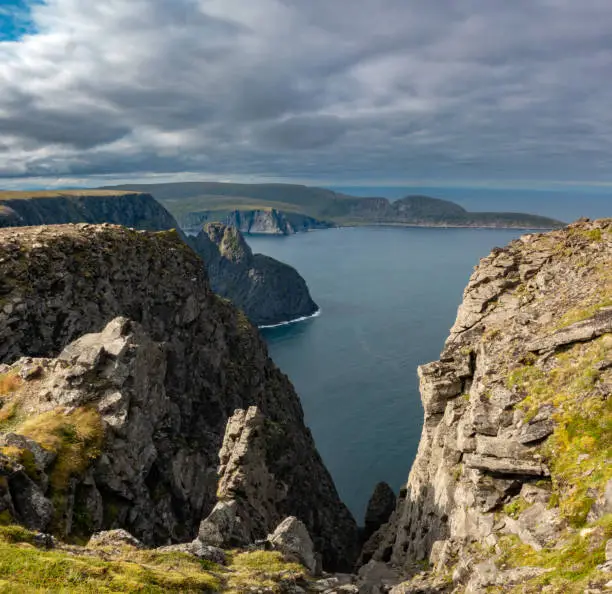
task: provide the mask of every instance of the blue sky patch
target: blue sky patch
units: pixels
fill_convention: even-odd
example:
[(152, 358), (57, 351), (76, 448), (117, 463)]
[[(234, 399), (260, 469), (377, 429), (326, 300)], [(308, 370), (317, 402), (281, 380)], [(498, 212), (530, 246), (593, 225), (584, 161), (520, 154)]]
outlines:
[(35, 32), (35, 27), (31, 20), (31, 8), (33, 4), (41, 2), (38, 0), (0, 0), (0, 41), (11, 41), (20, 39), (23, 35)]

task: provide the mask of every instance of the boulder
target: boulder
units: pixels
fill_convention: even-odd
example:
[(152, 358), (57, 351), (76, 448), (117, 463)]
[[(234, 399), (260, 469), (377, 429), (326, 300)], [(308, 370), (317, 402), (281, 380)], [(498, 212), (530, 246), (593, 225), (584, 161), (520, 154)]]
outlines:
[(267, 539), (272, 548), (279, 551), (288, 558), (296, 560), (307, 568), (309, 572), (313, 574), (317, 573), (318, 567), (314, 546), (307, 529), (305, 525), (295, 517), (288, 517), (280, 523), (273, 533)]
[(90, 539), (87, 546), (92, 547), (115, 547), (130, 546), (139, 549), (145, 548), (143, 544), (136, 538), (124, 529), (112, 529), (114, 530), (103, 531), (93, 534)]
[(497, 474), (519, 475), (532, 476), (549, 476), (551, 471), (541, 462), (529, 460), (518, 460), (514, 458), (504, 457), (498, 457), (476, 454), (466, 454), (464, 457), (464, 462), (467, 467), (486, 471)]
[(32, 530), (44, 531), (48, 526), (54, 514), (54, 507), (50, 500), (46, 498), (44, 494), (37, 484), (31, 480), (29, 476), (22, 470), (19, 470), (9, 478), (9, 484), (10, 490), (12, 497), (12, 501), (16, 514), (16, 518), (28, 528)]
[(219, 501), (208, 516), (201, 522), (198, 533), (198, 539), (202, 544), (218, 547), (243, 546), (249, 543), (250, 539), (244, 530), (241, 519), (237, 515), (238, 503), (232, 499), (228, 501)]
[(221, 565), (226, 565), (226, 556), (224, 551), (217, 547), (204, 544), (200, 539), (195, 539), (194, 541), (187, 543), (171, 545), (157, 548), (157, 551), (161, 552), (170, 553), (177, 552), (190, 554), (200, 559), (209, 561)]
[(536, 550), (553, 547), (566, 524), (565, 523), (556, 508), (549, 509), (545, 503), (537, 502), (521, 513), (515, 523), (508, 519), (507, 526), (508, 530), (517, 534), (522, 541), (531, 546)]

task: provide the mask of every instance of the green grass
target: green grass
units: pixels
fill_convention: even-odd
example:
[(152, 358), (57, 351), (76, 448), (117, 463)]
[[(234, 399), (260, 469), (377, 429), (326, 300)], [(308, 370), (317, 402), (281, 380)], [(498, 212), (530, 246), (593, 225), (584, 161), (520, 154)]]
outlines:
[[(599, 521), (592, 524), (588, 532), (568, 534), (557, 548), (535, 551), (531, 546), (524, 544), (516, 535), (504, 535), (497, 546), (502, 551), (497, 563), (501, 566), (520, 567), (540, 567), (550, 571), (510, 590), (514, 594), (539, 593), (543, 587), (552, 594), (581, 594), (593, 583), (601, 586), (609, 580), (596, 567), (605, 561), (605, 545), (607, 540), (612, 537), (612, 514), (609, 514)], [(509, 592), (506, 588), (503, 592)]]
[(155, 562), (139, 559), (135, 554), (130, 560), (116, 560), (108, 561), (91, 557), (78, 557), (57, 551), (41, 551), (34, 548), (0, 543), (0, 592), (23, 593), (45, 592), (50, 593), (134, 593), (161, 594), (165, 592), (176, 592), (195, 593), (220, 591), (220, 579), (204, 569), (198, 561), (186, 555), (181, 558), (174, 555), (165, 560)]
[(575, 323), (586, 320), (591, 318), (604, 308), (612, 306), (612, 296), (605, 296), (598, 302), (589, 306), (576, 308), (569, 311), (562, 317), (556, 327), (556, 329), (561, 329), (569, 326)]
[[(612, 336), (605, 336), (586, 344), (576, 344), (565, 352), (556, 355), (553, 361), (554, 367), (547, 372), (535, 365), (526, 365), (513, 370), (508, 377), (508, 386), (526, 392), (526, 397), (519, 406), (525, 411), (527, 420), (533, 418), (544, 404), (554, 405), (556, 411), (554, 415), (555, 427), (553, 434), (545, 443), (542, 451), (550, 468), (553, 487), (553, 502), (557, 503), (563, 516), (574, 526), (583, 525), (594, 498), (589, 493), (602, 493), (605, 484), (612, 476), (612, 466), (608, 462), (612, 457), (612, 399), (602, 398), (596, 388), (601, 375), (594, 366), (608, 356), (612, 350)], [(579, 463), (579, 457), (585, 458)]]
[(280, 553), (267, 551), (241, 552), (234, 551), (227, 554), (228, 568), (181, 553), (164, 553), (153, 550), (139, 550), (129, 546), (94, 549), (72, 548), (70, 553), (57, 549), (45, 551), (33, 547), (34, 533), (17, 526), (0, 526), (0, 591), (19, 594), (40, 593), (86, 594), (103, 593), (133, 593), (160, 594), (166, 592), (196, 593), (217, 592), (228, 594), (240, 594), (266, 588), (266, 591), (281, 592), (281, 584), (306, 580), (305, 569), (298, 564), (286, 562)]
[(257, 588), (267, 588), (275, 592), (280, 592), (279, 580), (294, 582), (305, 577), (305, 569), (299, 564), (286, 562), (280, 553), (269, 551), (256, 551), (231, 555), (229, 566), (232, 572), (227, 576), (226, 594), (242, 594)]
[(506, 514), (516, 520), (520, 514), (531, 506), (525, 499), (521, 497), (517, 497), (514, 501), (504, 506), (503, 510)]
[(0, 412), (0, 431), (6, 432), (12, 430), (20, 421), (18, 397), (15, 396), (23, 382), (17, 371), (11, 370), (12, 371), (0, 375), (0, 401), (1, 405)]

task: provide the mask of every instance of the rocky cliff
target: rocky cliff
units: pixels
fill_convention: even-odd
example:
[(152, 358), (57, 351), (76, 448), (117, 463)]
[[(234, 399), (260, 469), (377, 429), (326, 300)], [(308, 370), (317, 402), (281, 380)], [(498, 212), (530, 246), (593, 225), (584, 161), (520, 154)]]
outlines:
[(326, 229), (334, 225), (300, 213), (286, 212), (276, 209), (256, 209), (252, 210), (240, 209), (231, 211), (219, 210), (210, 210), (198, 212), (189, 212), (177, 217), (182, 229), (189, 234), (197, 234), (205, 223), (212, 222), (218, 222), (237, 228), (241, 233), (254, 234), (290, 235), (315, 229)]
[[(234, 240), (242, 253), (239, 266), (236, 258), (226, 258), (220, 254), (217, 247), (203, 237), (190, 243), (207, 264), (209, 277), (214, 289), (243, 309), (255, 324), (275, 324), (313, 314), (317, 308), (310, 296), (305, 282), (296, 270), (271, 258), (253, 254), (239, 234)], [(178, 223), (170, 213), (149, 194), (135, 192), (111, 190), (69, 190), (56, 192), (0, 192), (0, 227), (8, 227), (71, 223), (113, 223), (140, 230), (159, 231), (179, 228)], [(183, 233), (178, 231), (185, 241), (189, 241)], [(283, 219), (287, 225), (293, 229), (287, 220)]]
[(206, 211), (225, 211), (225, 216), (233, 210), (251, 211), (276, 209), (286, 214), (296, 213), (337, 226), (356, 225), (382, 225), (442, 227), (484, 227), (534, 229), (549, 229), (561, 227), (565, 223), (546, 217), (525, 213), (491, 212), (468, 212), (459, 205), (447, 200), (426, 196), (407, 196), (394, 202), (382, 197), (363, 198), (320, 188), (289, 184), (246, 184), (207, 182), (179, 182), (162, 184), (136, 184), (107, 187), (113, 189), (151, 192), (178, 218), (188, 214)]
[(133, 192), (94, 190), (67, 191), (0, 192), (0, 227), (15, 226), (31, 226), (47, 224), (82, 223), (112, 223), (145, 230), (158, 231), (179, 228), (173, 216), (157, 202), (150, 194)]
[(356, 531), (353, 519), (340, 500), (303, 421), (302, 407), (288, 379), (272, 363), (256, 330), (242, 313), (211, 291), (201, 261), (175, 232), (148, 233), (113, 226), (85, 224), (0, 230), (0, 392), (0, 520), (20, 522), (33, 529), (50, 531), (63, 539), (83, 538), (100, 529), (124, 528), (149, 546), (189, 541), (199, 533), (229, 546), (265, 538), (284, 517), (295, 516), (303, 521), (327, 567), (347, 567), (355, 557)]
[(537, 235), (526, 235), (482, 260), (472, 275), (456, 319), (439, 361), (420, 367), (419, 374), (424, 413), (424, 425), (417, 457), (390, 521), (373, 536), (366, 547), (370, 561), (361, 570), (364, 575), (383, 575), (388, 584), (397, 584), (410, 575), (418, 575), (391, 590), (395, 594), (425, 592), (483, 593), (502, 592), (596, 593), (612, 586), (612, 319), (612, 219), (593, 222), (582, 221), (563, 230)]
[(222, 296), (229, 298), (237, 307), (241, 308), (252, 322), (257, 325), (268, 325), (312, 315), (319, 309), (310, 296), (306, 283), (294, 268), (266, 256), (252, 253), (238, 229), (218, 223), (208, 223), (196, 237), (189, 239), (191, 246), (204, 258), (213, 290)]

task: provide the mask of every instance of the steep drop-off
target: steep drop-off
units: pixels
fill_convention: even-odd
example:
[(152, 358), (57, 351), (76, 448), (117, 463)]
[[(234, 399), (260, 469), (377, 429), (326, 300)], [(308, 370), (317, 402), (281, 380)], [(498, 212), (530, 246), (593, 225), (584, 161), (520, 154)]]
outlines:
[(113, 223), (144, 230), (158, 231), (179, 228), (172, 215), (149, 195), (144, 193), (95, 190), (67, 190), (63, 191), (0, 192), (0, 227), (13, 226), (29, 226), (74, 223)]
[[(85, 223), (114, 223), (141, 230), (159, 231), (180, 228), (172, 215), (149, 194), (142, 193), (100, 190), (66, 191), (56, 192), (0, 192), (0, 227), (29, 226), (45, 224)], [(236, 240), (244, 254), (240, 258), (242, 265), (220, 266), (221, 257), (218, 250), (208, 242), (201, 240), (190, 243), (204, 260), (208, 268), (208, 274), (214, 289), (243, 309), (255, 324), (275, 324), (313, 314), (317, 309), (311, 298), (305, 282), (296, 270), (271, 258), (253, 254), (238, 233)], [(179, 231), (183, 239), (189, 243), (188, 238)]]
[(541, 235), (527, 235), (482, 260), (470, 279), (456, 320), (439, 361), (420, 367), (419, 374), (424, 413), (424, 426), (416, 460), (392, 518), (366, 544), (363, 561), (373, 558), (361, 571), (365, 575), (383, 575), (394, 584), (428, 566), (430, 571), (393, 588), (392, 593), (537, 593), (575, 594), (604, 592), (612, 577), (612, 219), (574, 224), (565, 229)]
[[(355, 556), (356, 528), (316, 450), (309, 430), (304, 425), (301, 404), (289, 381), (272, 363), (256, 330), (241, 312), (211, 291), (201, 261), (175, 232), (140, 232), (115, 226), (86, 224), (0, 230), (0, 361), (11, 365), (0, 368), (0, 430), (3, 439), (0, 454), (0, 520), (14, 519), (39, 530), (50, 530), (62, 537), (82, 537), (101, 529), (124, 527), (150, 546), (190, 540), (213, 507), (240, 514), (240, 539), (249, 542), (267, 536), (285, 516), (297, 516), (305, 523), (327, 567), (347, 567)], [(218, 475), (220, 449), (223, 469)]]
[(238, 230), (219, 223), (208, 223), (196, 237), (188, 239), (190, 243), (205, 261), (213, 290), (224, 297), (230, 298), (235, 305), (243, 310), (252, 322), (258, 325), (269, 325), (302, 317), (312, 316), (319, 309), (310, 296), (306, 283), (294, 268), (263, 255), (253, 253)]
[(317, 229), (324, 229), (335, 226), (331, 223), (327, 223), (299, 213), (282, 211), (275, 209), (258, 209), (252, 210), (240, 209), (231, 211), (215, 210), (210, 210), (199, 212), (189, 212), (177, 218), (182, 229), (189, 234), (197, 234), (205, 223), (212, 222), (219, 222), (237, 228), (241, 233), (254, 234), (290, 235), (301, 232)]

